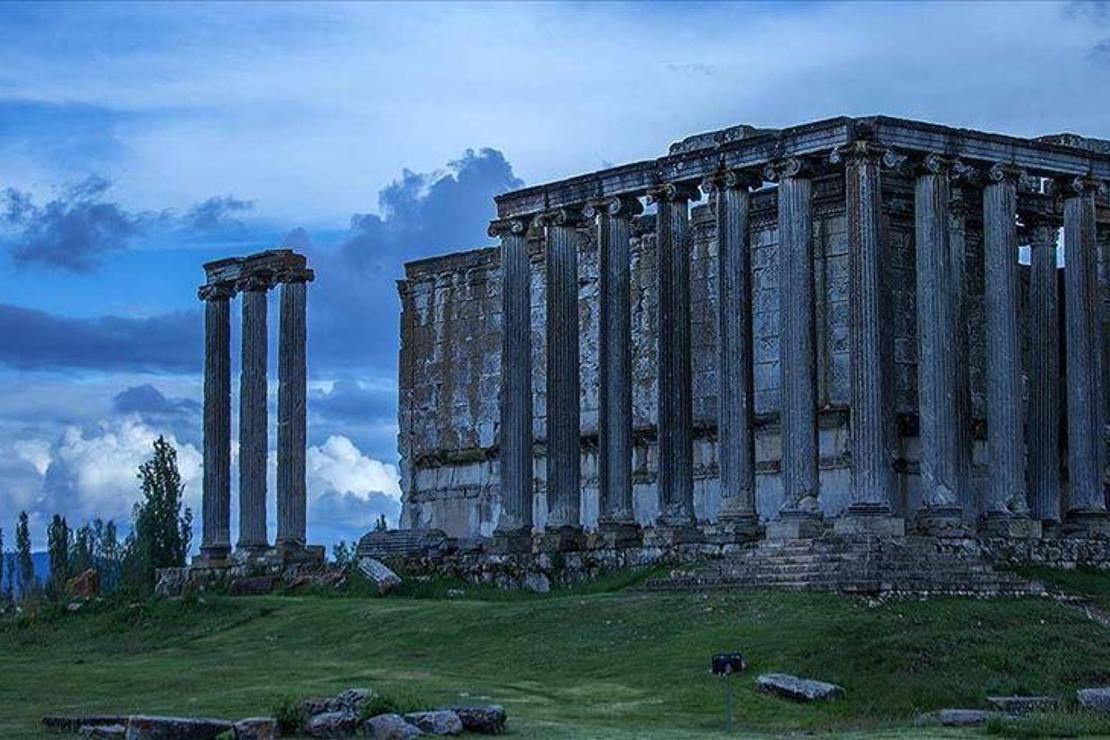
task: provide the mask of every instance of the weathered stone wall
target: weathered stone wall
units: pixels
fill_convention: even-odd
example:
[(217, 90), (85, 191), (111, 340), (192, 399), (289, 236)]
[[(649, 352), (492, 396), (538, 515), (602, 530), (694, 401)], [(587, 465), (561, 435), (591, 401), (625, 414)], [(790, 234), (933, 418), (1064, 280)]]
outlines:
[[(455, 536), (490, 535), (500, 513), (497, 450), (501, 306), (498, 249), (490, 248), (410, 263), (399, 286), (401, 296), (400, 437), (404, 507), (401, 525), (437, 527)], [(814, 183), (814, 255), (816, 268), (822, 510), (835, 514), (848, 504), (848, 251), (842, 179), (830, 176)], [(896, 507), (907, 513), (917, 508), (916, 377), (913, 218), (911, 184), (891, 177), (884, 187), (886, 263), (889, 291), (888, 329), (892, 335), (891, 377), (896, 383), (896, 409), (901, 418), (896, 467), (900, 473)], [(779, 370), (776, 193), (772, 187), (754, 195), (751, 225), (757, 431), (757, 505), (764, 518), (775, 516), (781, 502), (779, 423)], [(714, 217), (707, 205), (692, 208), (691, 275), (695, 441), (695, 510), (700, 519), (714, 518), (719, 507), (715, 437), (717, 408), (716, 246)], [(636, 515), (643, 523), (656, 514), (656, 285), (653, 216), (637, 220), (631, 246), (634, 449), (633, 478)], [(597, 517), (598, 295), (597, 249), (591, 229), (581, 231), (579, 274), (582, 369), (581, 376), (583, 522), (590, 527)], [(532, 328), (536, 496), (535, 522), (542, 526), (545, 516), (543, 441), (546, 433), (543, 245), (532, 242)], [(982, 418), (982, 331), (974, 317), (982, 312), (981, 239), (970, 217), (967, 236), (968, 265), (978, 267), (978, 287), (971, 308), (971, 358), (975, 417)], [(976, 456), (981, 461), (984, 445), (979, 441)]]

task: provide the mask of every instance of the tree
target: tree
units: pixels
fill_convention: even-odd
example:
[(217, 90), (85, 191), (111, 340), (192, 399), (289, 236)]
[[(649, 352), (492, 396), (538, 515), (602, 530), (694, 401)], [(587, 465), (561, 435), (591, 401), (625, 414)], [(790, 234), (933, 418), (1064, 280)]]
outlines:
[(156, 569), (183, 566), (189, 549), (192, 529), (192, 512), (188, 507), (183, 508), (184, 487), (177, 466), (176, 449), (161, 436), (153, 443), (154, 457), (140, 465), (138, 474), (144, 498), (133, 508), (134, 530), (125, 543), (124, 576), (128, 586), (147, 592), (153, 588)]
[(29, 519), (25, 510), (20, 512), (16, 533), (16, 541), (18, 564), (19, 586), (19, 593), (25, 598), (36, 590), (37, 586), (31, 550), (31, 542), (29, 528)]
[(104, 592), (109, 593), (115, 590), (119, 584), (120, 572), (120, 561), (122, 554), (115, 523), (112, 519), (105, 523), (98, 519), (94, 522), (95, 542), (95, 559), (100, 576), (101, 587)]
[(92, 525), (85, 523), (75, 530), (69, 552), (69, 572), (75, 576), (95, 567), (95, 531)]
[(356, 547), (354, 543), (349, 544), (342, 540), (333, 545), (333, 558), (335, 565), (341, 568), (346, 568), (354, 562), (356, 554)]
[(16, 558), (14, 552), (7, 552), (4, 557), (5, 563), (6, 576), (3, 594), (5, 602), (9, 604), (14, 603), (15, 597), (15, 591), (14, 589), (16, 577)]
[(51, 596), (58, 598), (64, 594), (65, 584), (70, 575), (69, 561), (71, 538), (71, 533), (65, 518), (55, 513), (48, 528), (48, 549), (50, 565), (50, 577), (49, 588)]

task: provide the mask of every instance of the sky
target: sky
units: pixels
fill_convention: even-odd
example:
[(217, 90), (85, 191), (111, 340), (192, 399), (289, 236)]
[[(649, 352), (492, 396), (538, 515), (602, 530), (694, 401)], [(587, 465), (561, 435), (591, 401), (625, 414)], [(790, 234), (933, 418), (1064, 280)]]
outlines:
[[(666, 153), (668, 143), (694, 133), (740, 124), (787, 126), (839, 115), (884, 114), (1027, 136), (1067, 131), (1110, 139), (1110, 2), (1077, 3), (550, 3), (0, 4), (0, 382), (0, 523), (10, 544), (18, 511), (30, 512), (35, 548), (44, 547), (46, 522), (56, 512), (75, 524), (94, 517), (115, 518), (125, 529), (139, 492), (135, 473), (159, 434), (176, 444), (188, 503), (200, 518), (203, 315), (196, 294), (204, 261), (285, 245), (305, 252), (318, 277), (309, 289), (309, 541), (324, 544), (359, 538), (381, 513), (394, 523), (399, 513), (396, 398), (399, 305), (395, 285), (407, 260), (489, 245), (485, 230), (496, 193)], [(271, 404), (276, 403), (276, 338), (271, 339)], [(277, 325), (276, 296), (271, 302), (271, 336)]]

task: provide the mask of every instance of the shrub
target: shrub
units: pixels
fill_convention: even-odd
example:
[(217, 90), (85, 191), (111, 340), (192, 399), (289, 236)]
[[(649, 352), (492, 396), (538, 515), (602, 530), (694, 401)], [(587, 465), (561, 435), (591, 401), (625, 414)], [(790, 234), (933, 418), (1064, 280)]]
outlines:
[(403, 715), (407, 713), (431, 709), (433, 704), (420, 697), (410, 693), (393, 691), (389, 695), (374, 693), (363, 707), (361, 715), (364, 720), (383, 714), (398, 714)]
[(292, 735), (299, 731), (304, 719), (301, 703), (289, 695), (280, 698), (273, 708), (273, 715), (278, 728), (282, 735)]

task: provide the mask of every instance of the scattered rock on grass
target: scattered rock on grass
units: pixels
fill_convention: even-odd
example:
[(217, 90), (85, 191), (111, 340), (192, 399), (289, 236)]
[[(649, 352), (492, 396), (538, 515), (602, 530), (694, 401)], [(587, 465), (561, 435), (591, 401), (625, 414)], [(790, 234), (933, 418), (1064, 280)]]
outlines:
[(1058, 697), (1050, 696), (1002, 696), (988, 697), (987, 701), (992, 707), (1009, 715), (1019, 716), (1034, 712), (1047, 711), (1058, 708), (1060, 701)]
[(459, 706), (447, 707), (459, 717), (465, 731), (480, 734), (500, 734), (504, 732), (507, 716), (505, 711), (500, 705), (487, 705), (483, 706)]
[(272, 740), (277, 736), (276, 721), (273, 717), (254, 717), (241, 720), (234, 724), (235, 740)]
[(803, 702), (810, 702), (834, 699), (843, 696), (845, 690), (838, 685), (810, 679), (806, 679), (786, 674), (761, 674), (757, 680), (758, 688), (762, 691), (775, 694), (793, 700)]
[(359, 571), (370, 581), (375, 584), (380, 595), (385, 595), (401, 585), (402, 579), (392, 570), (379, 560), (368, 557), (360, 557), (357, 566)]
[(358, 726), (360, 718), (358, 714), (350, 710), (342, 710), (338, 711), (329, 711), (313, 715), (306, 720), (304, 728), (305, 734), (315, 738), (334, 738), (345, 737), (353, 734)]
[(365, 735), (376, 740), (404, 740), (422, 735), (422, 730), (408, 722), (398, 714), (380, 714), (365, 721), (363, 727)]
[(456, 712), (449, 710), (438, 710), (409, 713), (403, 716), (407, 722), (417, 727), (425, 733), (436, 735), (460, 735), (464, 729), (462, 721)]
[(111, 725), (100, 725), (82, 726), (78, 731), (78, 735), (82, 738), (94, 739), (117, 738), (126, 738), (126, 726), (119, 724), (113, 724)]
[(1085, 709), (1103, 714), (1110, 714), (1110, 687), (1096, 687), (1094, 688), (1085, 688), (1077, 691), (1077, 699), (1080, 705)]
[(222, 733), (234, 730), (232, 724), (222, 720), (197, 718), (146, 716), (136, 715), (128, 719), (126, 736), (127, 740), (214, 740)]
[(938, 725), (953, 727), (968, 727), (985, 725), (992, 718), (1006, 716), (1002, 713), (995, 711), (976, 709), (942, 709), (937, 711), (919, 715), (915, 720), (916, 725)]
[(101, 715), (69, 716), (47, 715), (42, 718), (41, 723), (44, 731), (50, 733), (67, 734), (76, 733), (83, 727), (118, 725), (125, 726), (128, 719), (126, 715)]

